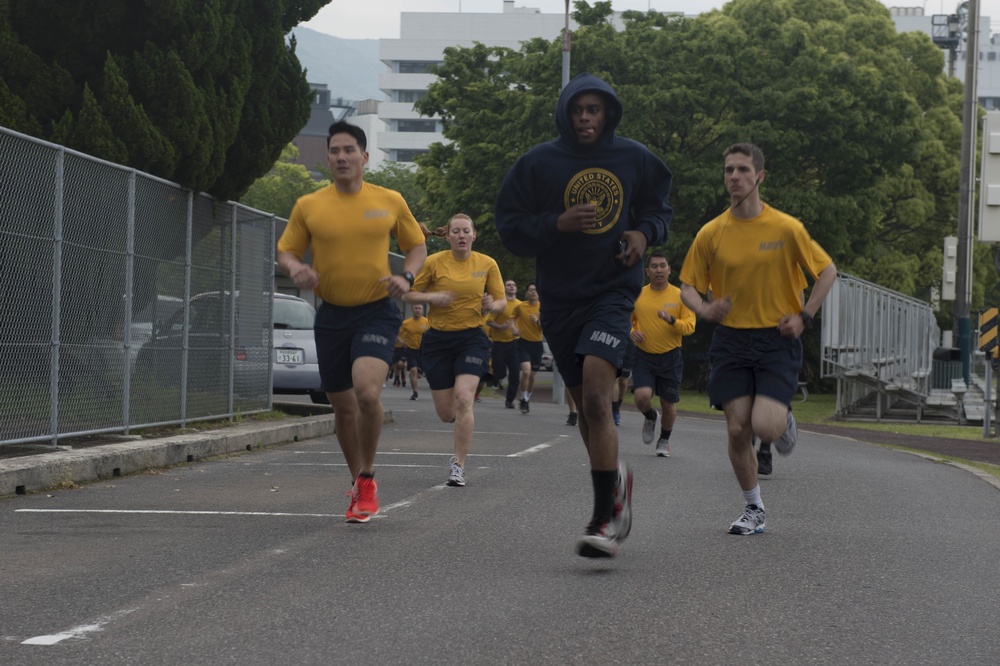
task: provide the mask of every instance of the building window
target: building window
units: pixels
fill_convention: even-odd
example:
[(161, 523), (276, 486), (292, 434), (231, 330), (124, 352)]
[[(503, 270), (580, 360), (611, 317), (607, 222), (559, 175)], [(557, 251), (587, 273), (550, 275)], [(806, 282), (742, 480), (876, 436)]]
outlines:
[(430, 69), (435, 66), (443, 63), (435, 61), (398, 61), (398, 72), (415, 74), (430, 73)]
[(413, 162), (417, 156), (425, 154), (429, 151), (423, 149), (397, 149), (394, 151), (394, 159), (398, 162)]
[(987, 60), (990, 61), (996, 61), (996, 59), (997, 53), (992, 51), (987, 53)]
[(437, 122), (434, 120), (407, 120), (401, 119), (396, 121), (397, 131), (402, 132), (437, 132)]
[(426, 91), (418, 90), (400, 90), (396, 92), (396, 100), (394, 101), (405, 103), (412, 103), (421, 99), (426, 95)]

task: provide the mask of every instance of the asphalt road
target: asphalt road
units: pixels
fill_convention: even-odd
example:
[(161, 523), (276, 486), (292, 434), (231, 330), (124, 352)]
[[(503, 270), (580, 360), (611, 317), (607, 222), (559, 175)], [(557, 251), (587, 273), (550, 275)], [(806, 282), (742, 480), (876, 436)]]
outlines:
[(741, 538), (725, 532), (743, 506), (725, 451), (722, 422), (685, 417), (675, 426), (671, 459), (656, 458), (640, 438), (641, 416), (628, 412), (620, 430), (622, 457), (636, 470), (634, 531), (614, 561), (590, 561), (574, 555), (574, 544), (590, 515), (591, 493), (586, 457), (577, 431), (565, 425), (565, 406), (536, 403), (526, 416), (494, 399), (477, 405), (477, 428), (465, 488), (445, 488), (452, 429), (436, 420), (428, 392), (412, 403), (409, 390), (389, 388), (383, 396), (396, 421), (385, 426), (377, 464), (383, 515), (365, 526), (344, 523), (349, 478), (333, 436), (74, 488), (0, 499), (0, 663), (15, 664), (487, 664), (996, 664), (1000, 658), (998, 489), (963, 469), (841, 437), (803, 432), (793, 456), (776, 459), (775, 474), (761, 483), (769, 520), (765, 534)]

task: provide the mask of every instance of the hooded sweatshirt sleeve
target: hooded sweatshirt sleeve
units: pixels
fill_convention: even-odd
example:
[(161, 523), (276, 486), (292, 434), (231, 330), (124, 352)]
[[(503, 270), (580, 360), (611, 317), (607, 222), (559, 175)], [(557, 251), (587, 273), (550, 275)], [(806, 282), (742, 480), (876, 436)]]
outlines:
[(663, 162), (653, 154), (647, 152), (646, 167), (642, 170), (643, 178), (639, 194), (633, 202), (634, 220), (634, 228), (642, 232), (647, 237), (649, 247), (663, 244), (667, 238), (669, 224), (672, 218), (673, 210), (667, 202), (672, 185), (672, 174)]
[(537, 163), (530, 152), (518, 160), (506, 175), (499, 190), (495, 208), (495, 221), (500, 239), (504, 246), (515, 255), (526, 257), (536, 255), (555, 241), (559, 233), (556, 225), (557, 213), (544, 209), (544, 204), (539, 202), (535, 189), (539, 180), (533, 172)]

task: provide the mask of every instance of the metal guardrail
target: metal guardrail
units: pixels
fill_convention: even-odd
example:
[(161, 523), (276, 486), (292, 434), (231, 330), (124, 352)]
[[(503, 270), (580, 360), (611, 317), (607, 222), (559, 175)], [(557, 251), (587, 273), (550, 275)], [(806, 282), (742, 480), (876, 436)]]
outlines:
[(824, 303), (821, 342), (821, 373), (823, 377), (836, 377), (838, 381), (837, 413), (843, 415), (853, 406), (890, 386), (917, 396), (929, 396), (933, 362), (933, 354), (939, 343), (940, 331), (930, 304), (849, 275), (841, 274)]
[(172, 424), (264, 411), (271, 407), (271, 294), (273, 290), (274, 216), (230, 202), (225, 203), (146, 174), (0, 127), (0, 262), (6, 277), (0, 281), (0, 444), (22, 443)]

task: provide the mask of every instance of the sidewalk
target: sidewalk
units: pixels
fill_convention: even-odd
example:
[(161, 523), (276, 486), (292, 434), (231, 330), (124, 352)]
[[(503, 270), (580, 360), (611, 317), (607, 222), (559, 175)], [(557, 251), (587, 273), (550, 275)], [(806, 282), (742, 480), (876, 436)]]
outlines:
[[(799, 430), (809, 432), (836, 435), (872, 443), (905, 447), (933, 454), (959, 458), (969, 461), (990, 464), (1000, 466), (1000, 440), (993, 442), (955, 438), (943, 438), (918, 436), (832, 424), (799, 424)], [(700, 412), (692, 412), (678, 409), (678, 417), (695, 417), (723, 421), (724, 417), (721, 412), (708, 414)], [(533, 399), (542, 402), (550, 402), (552, 397), (550, 384), (543, 386), (536, 384)], [(634, 405), (624, 404), (623, 410), (636, 412)]]
[[(329, 413), (314, 415), (316, 407), (276, 402), (275, 406), (299, 414), (282, 421), (249, 423), (220, 429), (152, 439), (113, 434), (73, 441), (74, 445), (54, 447), (46, 444), (0, 446), (0, 497), (80, 484), (182, 464), (217, 456), (230, 455), (290, 442), (332, 435), (335, 422)], [(1000, 442), (924, 437), (827, 424), (800, 424), (800, 431), (836, 435), (861, 441), (905, 447), (929, 453), (1000, 466)], [(532, 401), (552, 403), (551, 385), (538, 383)], [(722, 421), (723, 415), (679, 410), (679, 416)], [(635, 412), (634, 406), (625, 404), (625, 410)], [(387, 408), (386, 419), (392, 421), (392, 413)]]

